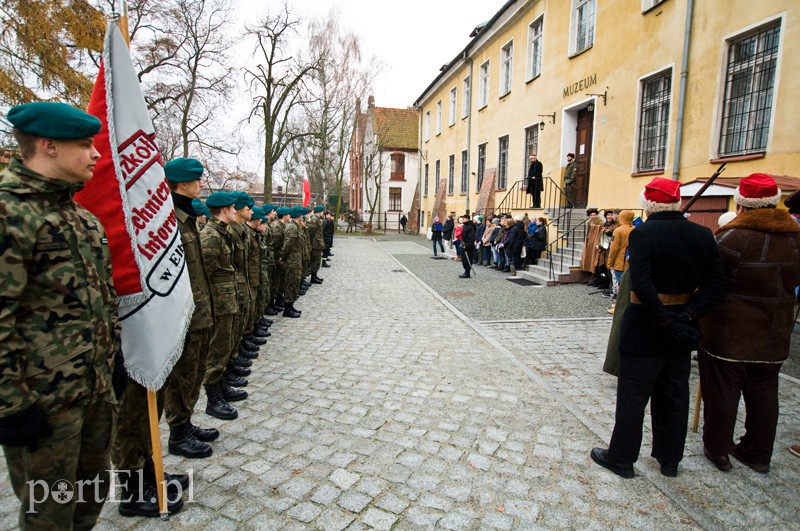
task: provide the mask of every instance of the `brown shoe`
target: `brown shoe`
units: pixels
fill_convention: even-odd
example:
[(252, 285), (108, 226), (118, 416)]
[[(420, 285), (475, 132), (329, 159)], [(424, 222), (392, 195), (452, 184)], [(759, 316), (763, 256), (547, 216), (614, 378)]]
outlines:
[(770, 466), (769, 464), (761, 464), (753, 462), (743, 455), (740, 450), (738, 444), (733, 449), (732, 454), (736, 459), (756, 472), (764, 474), (769, 472)]
[(794, 444), (796, 445), (792, 445), (789, 449), (790, 453), (798, 457), (800, 457), (800, 444)]
[(726, 472), (730, 471), (732, 467), (729, 457), (726, 455), (713, 455), (704, 445), (704, 449), (703, 447), (705, 457), (714, 464), (717, 469), (721, 471)]

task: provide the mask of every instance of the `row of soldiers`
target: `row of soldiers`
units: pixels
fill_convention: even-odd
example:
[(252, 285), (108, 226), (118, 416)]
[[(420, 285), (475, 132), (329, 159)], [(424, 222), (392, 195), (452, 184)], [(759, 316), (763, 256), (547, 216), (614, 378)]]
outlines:
[[(121, 490), (119, 513), (128, 516), (158, 516), (155, 467), (151, 455), (147, 391), (126, 374), (120, 344), (116, 298), (105, 231), (97, 218), (72, 199), (91, 177), (100, 155), (93, 143), (102, 126), (97, 118), (63, 103), (39, 102), (12, 107), (7, 115), (22, 158), (13, 158), (0, 174), (0, 381), (0, 436), (13, 489), (20, 501), (20, 528), (93, 528), (114, 480)], [(166, 384), (156, 393), (159, 415), (164, 414), (170, 429), (169, 452), (191, 458), (209, 457), (220, 431), (196, 426), (191, 419), (202, 388), (208, 396), (207, 413), (220, 419), (233, 420), (238, 414), (230, 402), (244, 400), (251, 367), (270, 334), (271, 316), (301, 317), (295, 301), (313, 284), (323, 283), (317, 274), (332, 245), (332, 217), (300, 207), (255, 206), (252, 197), (240, 192), (218, 192), (199, 202), (204, 168), (196, 159), (176, 159), (163, 167), (173, 200), (195, 305), (182, 353)], [(189, 476), (166, 474), (170, 513), (182, 508), (180, 493), (189, 486)], [(112, 460), (118, 477), (110, 476)], [(199, 221), (208, 216), (202, 230)]]

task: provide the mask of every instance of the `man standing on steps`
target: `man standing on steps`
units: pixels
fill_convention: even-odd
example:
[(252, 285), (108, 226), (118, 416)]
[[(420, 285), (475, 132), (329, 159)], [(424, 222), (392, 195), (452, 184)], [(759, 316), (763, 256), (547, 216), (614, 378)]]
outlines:
[(529, 157), (530, 165), (528, 170), (526, 188), (526, 193), (532, 196), (532, 203), (531, 208), (541, 208), (541, 193), (543, 189), (543, 164), (537, 160), (537, 155), (532, 153)]
[(475, 224), (466, 213), (462, 218), (463, 223), (462, 228), (461, 239), (463, 247), (464, 257), (462, 264), (465, 272), (458, 277), (462, 278), (470, 278), (470, 274), (472, 266), (477, 260), (477, 251), (475, 246), (476, 236), (476, 229)]
[(209, 281), (203, 258), (197, 221), (197, 216), (192, 201), (199, 198), (203, 185), (202, 179), (204, 168), (201, 162), (192, 158), (177, 158), (164, 165), (166, 180), (171, 191), (193, 294), (195, 308), (187, 333), (182, 354), (172, 371), (166, 384), (164, 411), (170, 430), (168, 449), (170, 453), (190, 458), (203, 458), (213, 455), (212, 447), (207, 443), (220, 437), (217, 429), (203, 429), (192, 424), (191, 417), (198, 398), (206, 368), (211, 331), (214, 320)]
[(567, 153), (567, 164), (564, 176), (564, 191), (566, 202), (566, 208), (574, 208), (575, 192), (575, 182), (577, 170), (574, 153)]

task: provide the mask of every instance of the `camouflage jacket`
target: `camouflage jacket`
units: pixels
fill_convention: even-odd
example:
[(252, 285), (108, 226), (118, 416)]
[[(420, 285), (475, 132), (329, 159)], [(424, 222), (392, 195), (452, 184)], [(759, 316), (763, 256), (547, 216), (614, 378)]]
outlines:
[(197, 221), (196, 217), (191, 216), (183, 210), (175, 208), (181, 240), (186, 258), (187, 269), (192, 289), (195, 308), (188, 331), (195, 331), (210, 327), (213, 323), (213, 315), (210, 284), (204, 261)]
[(233, 251), (232, 256), (233, 265), (235, 269), (235, 280), (237, 293), (240, 298), (240, 302), (244, 304), (245, 297), (249, 299), (249, 292), (247, 285), (249, 272), (247, 266), (247, 262), (248, 246), (245, 239), (246, 235), (244, 226), (238, 223), (228, 224), (227, 230), (231, 234)]
[(231, 315), (238, 313), (238, 304), (236, 295), (235, 274), (232, 258), (232, 237), (228, 229), (228, 224), (213, 217), (208, 220), (200, 234), (200, 239), (203, 256), (210, 284), (215, 316)]
[(302, 260), (306, 261), (310, 260), (311, 246), (308, 229), (307, 225), (300, 227), (302, 246)]
[(269, 223), (265, 224), (266, 229), (261, 238), (262, 262), (265, 266), (274, 267), (275, 263), (274, 256), (274, 242), (273, 231), (275, 230)]
[(8, 167), (0, 172), (0, 326), (0, 417), (6, 417), (36, 404), (49, 414), (55, 414), (84, 403), (94, 396), (113, 402), (111, 379), (115, 354), (120, 349), (116, 300), (111, 273), (111, 262), (104, 230), (98, 219), (71, 199), (80, 186), (40, 175), (26, 167), (18, 160), (12, 160)]
[(281, 255), (286, 266), (300, 266), (302, 261), (303, 251), (303, 245), (301, 229), (294, 220), (285, 225), (285, 230)]
[(275, 262), (276, 262), (283, 257), (282, 250), (284, 242), (286, 225), (280, 220), (275, 220), (272, 225), (273, 247), (273, 254)]
[(311, 246), (311, 250), (323, 250), (325, 247), (322, 231), (322, 222), (318, 215), (311, 215), (307, 223), (307, 227)]
[(245, 231), (246, 244), (248, 247), (247, 261), (248, 275), (248, 283), (251, 288), (261, 285), (261, 250), (260, 246), (261, 234), (255, 229), (246, 224), (244, 225)]

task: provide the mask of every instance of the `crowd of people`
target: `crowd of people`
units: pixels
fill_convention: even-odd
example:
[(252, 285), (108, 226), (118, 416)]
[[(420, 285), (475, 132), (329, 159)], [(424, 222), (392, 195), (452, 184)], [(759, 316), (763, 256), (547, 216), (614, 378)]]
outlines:
[(443, 241), (447, 241), (449, 248), (455, 248), (456, 254), (452, 259), (461, 262), (464, 270), (460, 278), (470, 278), (472, 266), (484, 266), (502, 272), (512, 274), (528, 266), (537, 264), (548, 243), (546, 218), (540, 217), (531, 220), (526, 214), (513, 217), (507, 213), (486, 221), (480, 215), (470, 216), (465, 214), (456, 220), (455, 215), (449, 215), (443, 225), (438, 216), (434, 217), (430, 227), (429, 238), (432, 242), (434, 258), (445, 251)]
[[(122, 488), (117, 509), (122, 516), (158, 516), (157, 490), (148, 419), (147, 390), (127, 375), (121, 350), (117, 306), (106, 234), (98, 219), (72, 199), (90, 178), (100, 156), (93, 143), (102, 125), (97, 118), (67, 105), (47, 102), (13, 106), (7, 115), (22, 158), (13, 158), (0, 175), (0, 242), (0, 258), (4, 270), (0, 285), (0, 434), (13, 490), (21, 502), (19, 522), (21, 528), (91, 528), (95, 524), (112, 481)], [(211, 443), (221, 436), (219, 429), (197, 426), (192, 420), (202, 388), (207, 396), (206, 414), (229, 422), (239, 415), (232, 403), (247, 399), (248, 380), (261, 347), (267, 342), (276, 315), (300, 319), (302, 312), (295, 305), (311, 286), (324, 283), (318, 272), (329, 265), (334, 232), (333, 215), (322, 207), (259, 205), (245, 192), (217, 191), (201, 202), (204, 168), (198, 159), (178, 158), (163, 165), (166, 182), (171, 193), (195, 307), (185, 338), (182, 353), (165, 383), (156, 393), (159, 411), (169, 424), (169, 453), (189, 458), (207, 458), (214, 453)], [(81, 499), (60, 503), (49, 497), (34, 500), (31, 485), (55, 486), (58, 481), (95, 487)], [(180, 495), (190, 484), (188, 475), (167, 473), (168, 511), (179, 512), (184, 502)], [(110, 470), (117, 471), (118, 479), (109, 478)]]

